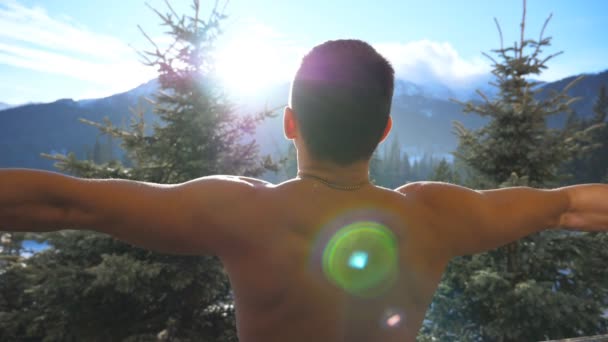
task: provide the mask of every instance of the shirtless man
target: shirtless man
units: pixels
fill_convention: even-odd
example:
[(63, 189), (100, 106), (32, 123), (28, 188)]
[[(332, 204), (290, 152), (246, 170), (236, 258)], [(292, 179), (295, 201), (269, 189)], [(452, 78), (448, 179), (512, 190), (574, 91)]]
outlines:
[(239, 337), (242, 342), (330, 341), (414, 341), (447, 262), (453, 257), (487, 251), (542, 230), (564, 227), (586, 231), (608, 231), (608, 185), (583, 185), (551, 190), (524, 188), (477, 191), (449, 184), (428, 182), (410, 183), (393, 191), (370, 184), (368, 176), (369, 159), (377, 145), (390, 131), (392, 122), (389, 115), (393, 89), (394, 73), (390, 64), (369, 45), (360, 41), (330, 41), (314, 48), (303, 60), (293, 82), (289, 106), (284, 113), (284, 133), (298, 147), (298, 177), (277, 185), (250, 178), (230, 176), (210, 176), (175, 185), (164, 185), (113, 179), (101, 180), (81, 179), (48, 172), (28, 170), (0, 170), (0, 230), (35, 231), (65, 229), (86, 229), (105, 233), (138, 246), (165, 253), (217, 255), (223, 262), (234, 290)]

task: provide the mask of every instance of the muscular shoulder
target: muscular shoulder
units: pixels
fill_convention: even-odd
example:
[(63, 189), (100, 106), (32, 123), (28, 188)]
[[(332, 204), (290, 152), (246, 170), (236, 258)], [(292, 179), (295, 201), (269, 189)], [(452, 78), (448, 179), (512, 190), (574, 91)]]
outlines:
[(439, 182), (422, 181), (418, 182), (414, 182), (406, 184), (394, 190), (404, 195), (424, 195), (430, 192), (434, 192), (439, 191), (443, 188), (449, 187), (451, 184)]
[(402, 195), (410, 214), (416, 217), (419, 223), (424, 226), (425, 234), (436, 240), (432, 243), (439, 243), (441, 239), (449, 239), (448, 235), (459, 232), (449, 229), (453, 223), (472, 210), (470, 196), (473, 191), (453, 184), (438, 182), (413, 182), (405, 185), (394, 190)]
[(193, 199), (205, 199), (212, 203), (225, 204), (224, 201), (231, 201), (232, 204), (246, 203), (258, 194), (262, 189), (273, 187), (274, 185), (265, 181), (253, 178), (228, 175), (215, 175), (196, 179), (177, 185), (169, 186), (175, 190), (179, 190), (183, 195)]
[(423, 181), (410, 183), (396, 189), (396, 191), (420, 204), (423, 204), (427, 206), (431, 209), (446, 209), (446, 203), (450, 204), (458, 203), (462, 201), (466, 202), (473, 195), (479, 195), (476, 191), (456, 185), (448, 183), (440, 182)]
[(262, 189), (270, 188), (274, 188), (275, 184), (272, 183), (267, 181), (255, 178), (250, 177), (238, 176), (230, 176), (241, 182), (245, 183), (259, 190)]
[[(175, 196), (177, 201), (181, 202), (183, 207), (187, 207), (200, 238), (213, 242), (215, 254), (222, 256), (227, 252), (235, 250), (235, 246), (247, 245), (259, 235), (257, 229), (268, 214), (267, 205), (268, 198), (265, 194), (272, 188), (273, 184), (254, 178), (225, 175), (217, 175), (197, 179), (178, 185), (172, 189), (180, 194)], [(183, 210), (173, 215), (183, 214)]]

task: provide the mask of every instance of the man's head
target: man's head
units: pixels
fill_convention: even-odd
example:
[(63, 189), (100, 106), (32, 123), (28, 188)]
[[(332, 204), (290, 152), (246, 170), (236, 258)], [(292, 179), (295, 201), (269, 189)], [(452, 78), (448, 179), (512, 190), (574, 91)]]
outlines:
[(303, 59), (292, 83), (289, 113), (294, 115), (301, 136), (312, 158), (345, 166), (360, 161), (369, 159), (377, 145), (384, 137), (390, 128), (390, 112), (394, 83), (394, 71), (390, 63), (367, 43), (357, 40), (338, 40), (326, 42), (313, 48)]

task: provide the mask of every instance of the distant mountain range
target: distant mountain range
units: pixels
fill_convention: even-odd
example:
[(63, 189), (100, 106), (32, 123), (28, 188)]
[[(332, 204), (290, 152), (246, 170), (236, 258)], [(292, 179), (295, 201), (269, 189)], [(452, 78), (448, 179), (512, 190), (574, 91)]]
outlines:
[(3, 110), (13, 107), (12, 105), (6, 103), (0, 102), (0, 110)]
[[(99, 99), (81, 100), (62, 99), (51, 103), (22, 105), (18, 107), (0, 109), (0, 167), (24, 167), (53, 170), (52, 162), (41, 157), (39, 153), (72, 152), (83, 159), (91, 151), (97, 139), (102, 139), (97, 129), (82, 123), (77, 119), (82, 118), (94, 121), (102, 121), (105, 116), (117, 126), (127, 126), (131, 117), (130, 108), (141, 107), (146, 114), (146, 123), (157, 120), (150, 105), (143, 101), (142, 97), (151, 97), (158, 88), (157, 82), (153, 80), (127, 92)], [(457, 144), (457, 138), (452, 132), (452, 121), (461, 121), (468, 128), (479, 128), (486, 120), (474, 114), (463, 115), (460, 105), (452, 102), (447, 99), (455, 94), (448, 89), (430, 88), (399, 79), (396, 83), (392, 111), (394, 126), (390, 139), (398, 138), (405, 151), (414, 156), (429, 153), (444, 155), (453, 151)], [(569, 92), (571, 96), (582, 97), (572, 107), (580, 117), (592, 116), (592, 108), (601, 85), (608, 85), (608, 70), (601, 73), (588, 75)], [(263, 152), (274, 155), (284, 154), (288, 146), (283, 136), (281, 114), (265, 121), (258, 127), (255, 137)], [(237, 112), (252, 113), (265, 107), (270, 108), (286, 105), (289, 91), (288, 85), (284, 84), (271, 89), (261, 96), (234, 99)], [(562, 89), (574, 76), (542, 85), (543, 92)], [(549, 125), (556, 126), (564, 122), (565, 114), (551, 120)], [(497, 91), (487, 87), (483, 92), (491, 96)], [(116, 155), (120, 155), (119, 147), (115, 147)]]

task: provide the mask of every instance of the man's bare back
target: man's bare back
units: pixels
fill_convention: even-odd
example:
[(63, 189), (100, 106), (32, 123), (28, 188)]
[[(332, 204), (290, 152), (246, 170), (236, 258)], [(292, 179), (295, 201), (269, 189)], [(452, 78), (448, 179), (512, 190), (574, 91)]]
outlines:
[[(254, 222), (243, 222), (258, 237), (250, 239), (251, 243), (234, 255), (223, 260), (235, 294), (239, 335), (242, 341), (411, 341), (417, 334), (447, 260), (438, 250), (423, 211), (405, 195), (383, 188), (368, 186), (356, 191), (338, 191), (313, 180), (299, 180), (262, 188), (254, 206), (259, 218)], [(366, 221), (379, 223), (393, 231), (398, 248), (398, 277), (388, 289), (381, 285), (374, 293), (363, 295), (340, 287), (323, 268), (321, 255), (328, 247), (329, 242), (342, 226)]]
[[(445, 183), (412, 183), (394, 191), (367, 185), (353, 191), (334, 190), (318, 180), (296, 179), (275, 186), (253, 179), (228, 176), (211, 176), (176, 185), (165, 185), (122, 180), (88, 180), (41, 171), (0, 169), (0, 230), (23, 231), (47, 231), (63, 229), (86, 229), (102, 232), (141, 247), (162, 252), (219, 256), (228, 272), (236, 299), (238, 333), (241, 341), (414, 341), (446, 263), (454, 256), (482, 252), (508, 243), (538, 231), (560, 226), (586, 231), (608, 231), (608, 185), (582, 185), (550, 190), (523, 188), (477, 191)], [(358, 256), (340, 265), (327, 264), (327, 249), (335, 250), (332, 237), (358, 222), (388, 239), (387, 247), (395, 252), (395, 260), (385, 258), (388, 254), (365, 241), (341, 240), (350, 242), (337, 248)], [(376, 255), (397, 266), (395, 272), (375, 273), (374, 267), (387, 270), (373, 260)], [(369, 257), (368, 271), (359, 254)], [(370, 246), (371, 250), (359, 249), (359, 243)], [(364, 277), (357, 277), (358, 270), (369, 273)]]

